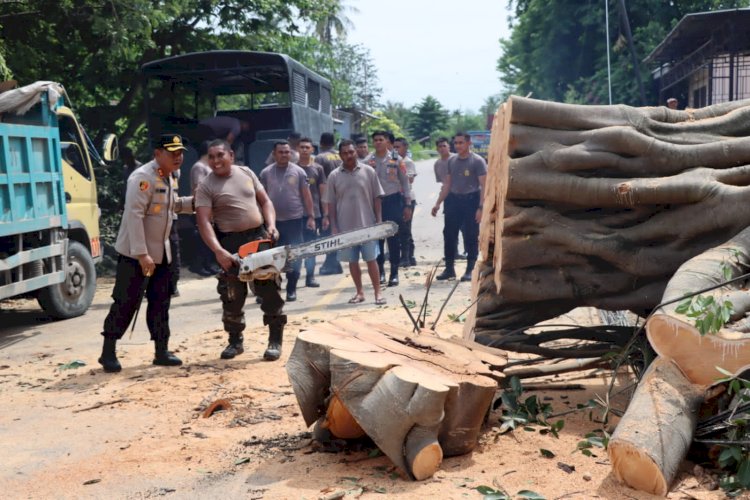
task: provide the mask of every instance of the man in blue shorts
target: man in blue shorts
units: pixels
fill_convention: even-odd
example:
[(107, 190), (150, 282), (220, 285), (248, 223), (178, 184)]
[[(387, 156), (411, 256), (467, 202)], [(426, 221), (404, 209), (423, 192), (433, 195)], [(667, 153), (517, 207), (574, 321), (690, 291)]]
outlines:
[[(374, 169), (358, 160), (354, 142), (350, 140), (343, 140), (339, 146), (339, 154), (343, 164), (331, 172), (328, 181), (325, 199), (328, 209), (332, 234), (371, 226), (382, 221), (382, 213), (381, 198), (384, 193)], [(379, 253), (379, 241), (370, 241), (355, 247), (339, 251), (339, 259), (343, 262), (348, 262), (351, 275), (357, 292), (348, 302), (353, 304), (365, 302), (359, 259), (360, 255), (367, 265), (368, 273), (374, 288), (376, 305), (385, 304), (385, 300), (381, 295), (378, 264), (376, 259)]]

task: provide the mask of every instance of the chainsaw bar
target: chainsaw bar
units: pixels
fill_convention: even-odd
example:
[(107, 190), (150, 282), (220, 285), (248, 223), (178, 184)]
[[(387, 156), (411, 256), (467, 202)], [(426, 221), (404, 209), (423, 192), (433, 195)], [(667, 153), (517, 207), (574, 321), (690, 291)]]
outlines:
[(371, 226), (353, 230), (295, 245), (288, 246), (288, 261), (292, 261), (329, 253), (335, 251), (352, 247), (369, 241), (387, 238), (395, 235), (398, 230), (398, 225), (391, 221), (387, 221)]

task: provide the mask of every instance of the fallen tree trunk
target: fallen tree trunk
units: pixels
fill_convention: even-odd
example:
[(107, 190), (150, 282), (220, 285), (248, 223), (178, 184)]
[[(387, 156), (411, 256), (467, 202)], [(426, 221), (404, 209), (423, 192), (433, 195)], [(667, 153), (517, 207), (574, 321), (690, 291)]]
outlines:
[(692, 441), (697, 421), (697, 411), (703, 399), (705, 387), (693, 385), (672, 361), (658, 356), (644, 374), (626, 411), (609, 441), (608, 452), (616, 478), (635, 489), (657, 495), (666, 496)]
[(475, 287), (477, 303), (467, 322), (466, 337), (504, 349), (505, 336), (583, 305), (612, 310), (631, 310), (643, 315), (659, 304), (669, 279), (683, 262), (750, 227), (750, 101), (735, 101), (696, 110), (676, 111), (661, 107), (639, 108), (624, 106), (579, 106), (512, 97), (499, 110), (494, 123), (479, 245), (484, 261), (477, 267)]
[[(734, 375), (750, 368), (750, 292), (747, 287), (750, 280), (741, 277), (750, 271), (750, 228), (743, 231), (724, 244), (709, 250), (689, 260), (680, 267), (668, 284), (662, 302), (669, 302), (700, 290), (720, 285), (735, 278), (739, 280), (704, 293), (701, 297), (713, 297), (715, 304), (731, 303), (733, 312), (726, 322), (717, 317), (717, 309), (712, 306), (704, 308), (704, 316), (693, 318), (677, 312), (678, 308), (686, 299), (662, 307), (652, 315), (647, 324), (647, 334), (649, 341), (659, 355), (673, 360), (694, 384), (709, 385), (727, 376), (719, 368)], [(696, 319), (717, 320), (718, 331), (702, 334), (696, 325)]]
[(504, 377), (500, 371), (508, 360), (489, 352), (488, 348), (480, 346), (474, 351), (463, 341), (454, 342), (429, 335), (410, 335), (382, 325), (339, 321), (334, 323), (321, 324), (300, 333), (287, 363), (287, 371), (305, 422), (327, 430), (335, 437), (343, 439), (357, 438), (366, 433), (393, 463), (414, 479), (421, 480), (433, 476), (443, 457), (467, 453), (475, 447), (481, 426), (497, 389), (497, 381)]

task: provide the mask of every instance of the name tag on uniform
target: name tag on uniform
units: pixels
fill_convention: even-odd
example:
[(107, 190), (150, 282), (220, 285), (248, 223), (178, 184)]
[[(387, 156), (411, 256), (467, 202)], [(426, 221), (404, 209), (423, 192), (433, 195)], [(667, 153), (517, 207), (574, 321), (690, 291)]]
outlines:
[(291, 176), (289, 176), (287, 182), (292, 186), (296, 184), (296, 182), (297, 182), (295, 177)]
[(315, 179), (311, 178), (310, 179), (309, 177), (308, 182), (310, 185), (314, 185), (316, 183)]
[(464, 176), (470, 176), (470, 172), (467, 168), (464, 172)]

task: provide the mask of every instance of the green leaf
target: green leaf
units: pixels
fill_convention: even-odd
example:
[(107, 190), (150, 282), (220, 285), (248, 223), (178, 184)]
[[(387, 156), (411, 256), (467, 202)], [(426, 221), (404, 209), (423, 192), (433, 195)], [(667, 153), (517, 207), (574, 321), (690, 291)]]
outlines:
[(512, 378), (511, 376), (510, 384), (513, 391), (514, 392), (518, 395), (519, 395), (523, 392), (522, 384), (520, 380), (517, 376), (513, 376)]
[(382, 455), (381, 449), (375, 448), (368, 452), (368, 457), (371, 458), (377, 457)]
[(475, 488), (479, 493), (483, 495), (483, 500), (510, 500), (510, 496), (505, 492), (501, 490), (498, 490), (488, 486), (479, 486)]
[(556, 455), (551, 451), (543, 448), (539, 450), (541, 455), (546, 458), (554, 458)]
[(546, 500), (545, 497), (533, 491), (527, 490), (522, 490), (518, 492), (517, 491), (517, 496), (521, 497), (522, 498), (533, 500)]
[(735, 379), (734, 379), (730, 382), (729, 387), (729, 394), (734, 394), (739, 393), (741, 389), (739, 380)]
[(750, 457), (746, 456), (741, 462), (737, 471), (737, 480), (742, 486), (746, 488), (750, 488)]
[(58, 368), (60, 370), (76, 369), (81, 367), (86, 366), (86, 363), (80, 360), (75, 360), (64, 364), (60, 364)]
[(239, 465), (245, 463), (247, 463), (251, 461), (251, 458), (249, 457), (241, 457), (234, 462), (234, 465)]
[(484, 485), (480, 485), (475, 488), (478, 492), (484, 495), (494, 494), (497, 493), (501, 493), (501, 492), (489, 486)]
[(676, 312), (680, 314), (686, 314), (688, 311), (692, 303), (692, 302), (689, 298), (681, 303), (676, 307), (675, 312)]

